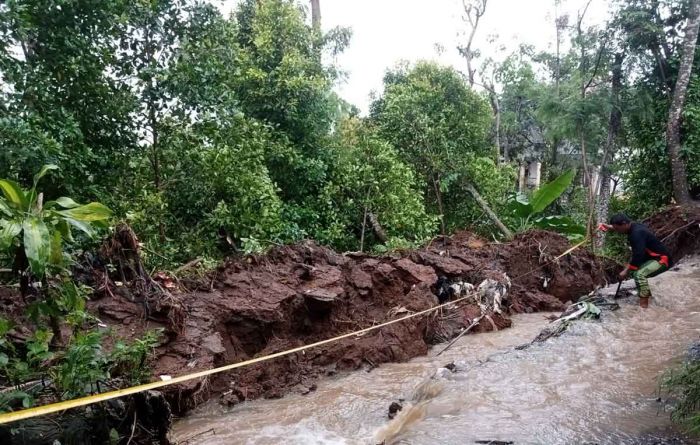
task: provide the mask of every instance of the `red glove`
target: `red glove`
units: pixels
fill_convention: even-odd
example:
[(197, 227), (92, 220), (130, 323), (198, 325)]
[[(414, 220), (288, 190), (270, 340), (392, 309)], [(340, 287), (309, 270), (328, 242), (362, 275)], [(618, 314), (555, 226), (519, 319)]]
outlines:
[(599, 230), (603, 232), (607, 232), (609, 229), (607, 225), (603, 223), (600, 223), (598, 227), (598, 231)]

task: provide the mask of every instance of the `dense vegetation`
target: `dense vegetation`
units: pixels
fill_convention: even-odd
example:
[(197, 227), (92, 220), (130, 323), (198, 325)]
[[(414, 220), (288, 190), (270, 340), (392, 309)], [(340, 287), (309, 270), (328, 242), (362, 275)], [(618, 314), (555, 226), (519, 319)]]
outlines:
[[(53, 331), (37, 328), (21, 351), (6, 336), (11, 326), (0, 318), (0, 380), (15, 383), (34, 376), (48, 362), (65, 397), (89, 391), (89, 385), (124, 367), (129, 350), (139, 364), (157, 336), (104, 353), (83, 304), (91, 291), (70, 280), (76, 251), (95, 246), (94, 231), (106, 230), (107, 222), (126, 221), (139, 236), (149, 269), (172, 268), (198, 257), (213, 262), (227, 254), (259, 252), (268, 246), (311, 238), (340, 250), (385, 250), (419, 244), (441, 233), (467, 227), (492, 238), (537, 225), (581, 237), (613, 208), (641, 218), (672, 201), (678, 161), (687, 166), (687, 192), (697, 197), (700, 187), (700, 78), (693, 69), (682, 115), (679, 157), (668, 144), (667, 125), (682, 59), (691, 0), (633, 0), (617, 2), (605, 27), (584, 27), (585, 7), (576, 17), (556, 16), (557, 52), (540, 52), (526, 45), (499, 63), (468, 45), (457, 48), (470, 65), (468, 74), (431, 62), (402, 63), (387, 70), (382, 91), (365, 117), (333, 92), (341, 71), (328, 61), (352, 42), (350, 29), (334, 29), (324, 33), (307, 18), (307, 5), (290, 0), (242, 0), (229, 18), (209, 3), (192, 0), (14, 0), (0, 3), (0, 175), (9, 185), (0, 204), (0, 278), (10, 286), (19, 283), (24, 294), (38, 280), (35, 317), (45, 317)], [(518, 167), (529, 160), (542, 162), (543, 176), (561, 190), (545, 199), (518, 187)], [(465, 2), (465, 16), (488, 14), (486, 0)], [(56, 341), (58, 322), (72, 319), (74, 336)], [(72, 365), (96, 371), (77, 383)], [(24, 201), (14, 202), (10, 188), (23, 191)], [(476, 33), (477, 20), (464, 24)]]

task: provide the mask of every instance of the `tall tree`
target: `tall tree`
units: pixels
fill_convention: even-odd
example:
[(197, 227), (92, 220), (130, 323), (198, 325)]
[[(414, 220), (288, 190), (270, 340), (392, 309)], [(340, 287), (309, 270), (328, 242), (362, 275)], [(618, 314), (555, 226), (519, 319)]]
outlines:
[[(561, 67), (562, 63), (561, 58), (561, 44), (563, 31), (568, 27), (568, 15), (559, 15), (559, 7), (561, 3), (561, 0), (554, 0), (555, 12), (554, 18), (555, 24), (555, 46), (556, 50), (555, 55), (554, 75), (556, 99), (559, 100), (561, 95), (561, 90), (560, 86), (561, 80)], [(560, 142), (558, 138), (553, 139), (550, 161), (552, 165), (556, 165)]]
[[(493, 163), (493, 153), (487, 141), (490, 118), (486, 102), (472, 91), (464, 82), (461, 76), (453, 69), (426, 62), (419, 62), (414, 68), (402, 67), (385, 75), (385, 91), (383, 96), (372, 104), (372, 115), (385, 139), (391, 141), (408, 162), (421, 174), (427, 187), (427, 192), (442, 218), (442, 232), (446, 233), (448, 220), (456, 220), (455, 215), (448, 215), (447, 208), (455, 206), (454, 194), (458, 190), (464, 190), (476, 196), (479, 192), (473, 187), (465, 186), (472, 181), (473, 167), (476, 160), (486, 158)], [(476, 202), (482, 207), (486, 206), (486, 200), (479, 197)], [(497, 219), (495, 213), (484, 209), (486, 214)], [(499, 227), (503, 227), (500, 222), (493, 221)], [(511, 236), (506, 230), (503, 235)], [(449, 202), (444, 199), (449, 196)]]
[[(615, 154), (619, 142), (619, 138), (622, 125), (622, 106), (620, 97), (622, 88), (622, 66), (625, 54), (622, 51), (615, 54), (612, 70), (611, 91), (611, 106), (608, 128), (608, 133), (600, 168), (600, 178), (598, 182), (598, 190), (596, 194), (598, 198), (596, 206), (597, 216), (597, 220), (604, 223), (607, 222), (609, 205), (611, 193), (610, 185), (611, 179), (611, 172), (610, 165)], [(604, 246), (605, 232), (598, 232), (596, 240), (596, 247), (600, 249)]]
[(467, 73), (470, 86), (474, 86), (476, 69), (473, 65), (474, 59), (479, 55), (473, 48), (473, 43), (479, 23), (486, 10), (488, 0), (462, 0), (464, 13), (463, 20), (468, 23), (469, 29), (466, 44), (458, 47), (460, 54), (465, 58), (467, 65)]
[(320, 0), (311, 0), (312, 22), (314, 28), (318, 33), (321, 29), (321, 17)]
[[(62, 169), (45, 182), (45, 192), (51, 182), (59, 180), (63, 175), (67, 180), (62, 182), (63, 191), (77, 198), (92, 197), (113, 185), (124, 173), (125, 164), (109, 162), (111, 156), (132, 154), (137, 139), (130, 120), (136, 104), (130, 90), (111, 74), (128, 2), (118, 0), (97, 3), (85, 1), (18, 0), (0, 3), (0, 73), (1, 83), (0, 100), (3, 104), (0, 116), (0, 177), (10, 177), (29, 184), (34, 173), (47, 163), (59, 165)], [(79, 185), (68, 178), (85, 178)]]
[[(494, 142), (499, 154), (501, 153), (501, 142), (500, 138), (501, 126), (501, 112), (498, 93), (497, 93), (494, 80), (498, 67), (497, 63), (491, 58), (486, 59), (482, 65), (480, 74), (481, 80), (480, 84), (476, 78), (477, 70), (474, 64), (480, 53), (473, 46), (474, 39), (481, 19), (485, 13), (488, 2), (488, 0), (463, 0), (463, 9), (464, 11), (463, 20), (467, 25), (467, 38), (465, 46), (457, 46), (459, 52), (465, 60), (467, 64), (467, 78), (471, 87), (477, 85), (483, 88), (487, 92), (492, 110), (494, 118), (493, 134)], [(504, 146), (503, 153), (503, 157), (504, 161), (508, 162), (508, 153)], [(496, 42), (494, 37), (490, 43)]]
[[(169, 94), (165, 81), (167, 72), (178, 55), (178, 51), (183, 34), (186, 28), (192, 2), (188, 0), (156, 0), (148, 2), (134, 2), (130, 4), (130, 20), (121, 41), (121, 58), (117, 73), (127, 79), (139, 100), (140, 109), (135, 119), (142, 145), (150, 164), (152, 180), (156, 193), (163, 192), (165, 180), (162, 137), (164, 121), (170, 113), (169, 109), (176, 98)], [(159, 228), (161, 242), (165, 241), (165, 224), (161, 221)]]
[(686, 26), (678, 74), (668, 115), (666, 138), (667, 148), (671, 163), (672, 172), (674, 197), (679, 204), (687, 204), (691, 202), (691, 197), (689, 191), (686, 166), (681, 153), (681, 142), (680, 129), (682, 112), (691, 75), (700, 25), (700, 0), (691, 0), (688, 20)]

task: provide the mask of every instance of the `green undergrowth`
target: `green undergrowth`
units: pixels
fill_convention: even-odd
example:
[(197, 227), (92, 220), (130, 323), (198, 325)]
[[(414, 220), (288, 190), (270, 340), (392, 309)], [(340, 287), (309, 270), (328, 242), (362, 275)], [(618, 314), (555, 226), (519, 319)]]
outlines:
[(672, 416), (675, 421), (686, 427), (689, 432), (700, 436), (700, 361), (695, 360), (683, 364), (668, 371), (662, 381), (662, 388), (666, 390), (671, 397), (677, 400)]

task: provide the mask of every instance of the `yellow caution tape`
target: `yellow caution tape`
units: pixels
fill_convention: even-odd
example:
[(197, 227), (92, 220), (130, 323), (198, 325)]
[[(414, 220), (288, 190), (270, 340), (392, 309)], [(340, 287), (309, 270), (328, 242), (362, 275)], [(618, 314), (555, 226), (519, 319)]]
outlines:
[[(131, 387), (59, 402), (12, 412), (0, 414), (0, 424), (4, 424), (63, 411), (70, 409), (93, 404), (145, 391), (173, 385), (235, 369), (270, 360), (338, 341), (343, 339), (362, 335), (368, 332), (426, 314), (470, 298), (470, 295), (461, 298), (386, 322), (317, 342), (264, 356), (207, 370), (192, 373), (168, 379), (139, 385)], [(567, 255), (584, 244), (588, 240), (584, 240), (558, 256), (555, 260)], [(540, 267), (548, 263), (543, 263)]]

